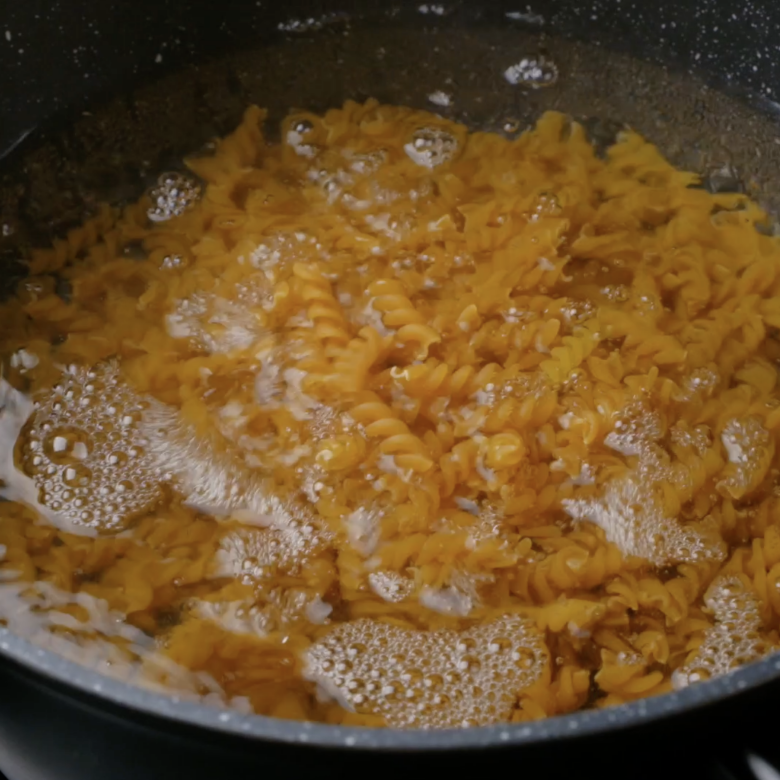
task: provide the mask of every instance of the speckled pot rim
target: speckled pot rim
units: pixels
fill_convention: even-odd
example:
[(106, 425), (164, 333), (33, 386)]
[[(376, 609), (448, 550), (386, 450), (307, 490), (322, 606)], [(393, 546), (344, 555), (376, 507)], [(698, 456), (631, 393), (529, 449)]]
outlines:
[(384, 729), (335, 726), (277, 719), (258, 715), (248, 715), (169, 697), (103, 676), (47, 650), (40, 648), (0, 627), (0, 654), (47, 679), (114, 704), (145, 714), (212, 731), (254, 739), (320, 747), (403, 751), (473, 749), (501, 746), (519, 746), (637, 726), (689, 711), (759, 687), (780, 677), (780, 654), (776, 653), (724, 676), (674, 692), (603, 710), (589, 710), (529, 723), (500, 725), (467, 729), (432, 731)]

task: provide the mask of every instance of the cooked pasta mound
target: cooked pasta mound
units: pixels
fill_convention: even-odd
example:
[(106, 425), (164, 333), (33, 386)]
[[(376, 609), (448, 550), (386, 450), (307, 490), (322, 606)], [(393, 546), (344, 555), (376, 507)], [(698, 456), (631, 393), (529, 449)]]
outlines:
[(124, 209), (104, 208), (49, 249), (35, 250), (17, 296), (2, 305), (0, 439), (0, 612), (9, 629), (110, 675), (221, 706), (286, 718), (369, 726), (443, 728), (537, 719), (583, 708), (615, 705), (707, 679), (774, 651), (780, 613), (780, 496), (776, 447), (780, 425), (780, 245), (761, 209), (743, 194), (711, 194), (634, 132), (625, 131), (602, 159), (579, 124), (558, 113), (545, 113), (535, 128), (515, 140), (467, 129), (429, 113), (368, 102), (315, 115), (297, 112), (283, 122), (280, 144), (263, 139), (264, 111), (251, 106), (238, 129)]

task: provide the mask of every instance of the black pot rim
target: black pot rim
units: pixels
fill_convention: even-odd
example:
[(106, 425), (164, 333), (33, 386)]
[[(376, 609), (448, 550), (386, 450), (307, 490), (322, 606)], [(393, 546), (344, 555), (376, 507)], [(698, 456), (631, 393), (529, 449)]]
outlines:
[(723, 676), (689, 686), (681, 690), (605, 709), (586, 710), (532, 722), (450, 730), (405, 730), (339, 726), (286, 720), (234, 711), (183, 700), (112, 679), (45, 649), (36, 646), (5, 628), (0, 628), (0, 654), (39, 676), (42, 682), (53, 682), (141, 714), (219, 733), (258, 740), (325, 748), (384, 751), (429, 751), (520, 746), (591, 735), (646, 724), (703, 707), (762, 686), (780, 677), (780, 654), (775, 653)]

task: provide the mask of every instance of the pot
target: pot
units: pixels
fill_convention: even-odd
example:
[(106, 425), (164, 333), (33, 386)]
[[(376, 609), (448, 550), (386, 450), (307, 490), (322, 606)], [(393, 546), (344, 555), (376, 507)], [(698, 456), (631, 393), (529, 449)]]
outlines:
[[(741, 189), (748, 180), (757, 199), (776, 214), (780, 205), (771, 177), (780, 167), (777, 114), (780, 55), (772, 34), (780, 20), (780, 8), (759, 1), (743, 8), (715, 0), (703, 4), (663, 0), (650, 4), (624, 0), (500, 2), (423, 4), (406, 0), (373, 6), (354, 0), (342, 2), (291, 0), (284, 4), (235, 0), (202, 5), (192, 0), (70, 1), (61, 5), (34, 0), (5, 8), (0, 31), (0, 217), (4, 291), (22, 274), (24, 248), (59, 236), (102, 198), (118, 204), (134, 198), (176, 160), (236, 126), (247, 103), (269, 107), (271, 123), (296, 106), (319, 112), (353, 97), (429, 108), (429, 94), (443, 89), (457, 96), (446, 115), (482, 129), (511, 133), (530, 125), (544, 109), (562, 109), (583, 123), (597, 144), (608, 144), (626, 123), (656, 143), (674, 164), (703, 173), (711, 189)], [(621, 740), (622, 750), (646, 750), (693, 721), (706, 724), (707, 734), (725, 733), (775, 693), (780, 661), (772, 656), (723, 677), (670, 694), (606, 710), (590, 710), (535, 723), (439, 732), (354, 729), (230, 713), (131, 687), (39, 648), (0, 627), (0, 766), (12, 780), (117, 778), (210, 777), (216, 772), (299, 771), (315, 768), (321, 777), (365, 769), (373, 759), (392, 769), (481, 768), (501, 755), (554, 775), (575, 757), (593, 766)], [(553, 86), (520, 90), (503, 76), (509, 66), (526, 56), (543, 56), (556, 67)], [(662, 770), (668, 758), (661, 748), (632, 774)], [(695, 755), (691, 767), (704, 771)]]

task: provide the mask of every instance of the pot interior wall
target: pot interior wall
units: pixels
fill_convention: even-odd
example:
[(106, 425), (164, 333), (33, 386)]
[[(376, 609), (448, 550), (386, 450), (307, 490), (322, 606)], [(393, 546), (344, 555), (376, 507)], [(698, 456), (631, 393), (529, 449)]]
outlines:
[[(430, 108), (479, 129), (523, 131), (545, 109), (561, 110), (584, 122), (598, 144), (607, 144), (622, 124), (629, 124), (655, 142), (675, 164), (711, 176), (711, 183), (720, 188), (746, 187), (774, 213), (780, 205), (772, 177), (780, 160), (777, 121), (740, 98), (730, 97), (683, 70), (686, 56), (705, 63), (720, 83), (739, 72), (746, 55), (739, 33), (748, 22), (730, 21), (729, 45), (742, 53), (740, 57), (716, 48), (718, 29), (700, 8), (695, 23), (680, 8), (659, 4), (653, 17), (609, 1), (587, 14), (587, 4), (547, 2), (542, 10), (506, 11), (502, 2), (466, 11), (462, 6), (398, 3), (379, 20), (309, 2), (285, 4), (284, 13), (247, 2), (220, 4), (219, 23), (212, 7), (201, 17), (165, 2), (137, 6), (149, 13), (128, 19), (124, 43), (101, 62), (100, 88), (82, 90), (93, 102), (72, 95), (70, 110), (58, 111), (47, 80), (64, 82), (78, 64), (90, 75), (85, 59), (116, 37), (123, 10), (107, 16), (101, 3), (85, 28), (94, 32), (101, 46), (77, 45), (62, 74), (49, 69), (46, 57), (26, 77), (39, 96), (18, 94), (18, 84), (3, 95), (0, 114), (13, 120), (3, 123), (0, 150), (12, 143), (11, 132), (35, 101), (39, 127), (0, 162), (0, 263), (8, 269), (32, 245), (44, 244), (81, 220), (102, 200), (118, 204), (137, 197), (161, 171), (181, 167), (181, 157), (235, 127), (249, 102), (270, 108), (269, 129), (292, 107), (321, 111), (346, 100), (375, 97), (382, 101)], [(505, 69), (523, 58), (542, 56), (555, 63), (559, 76), (555, 85), (536, 90), (509, 85), (503, 76)], [(11, 16), (0, 63), (15, 40), (22, 50), (31, 35), (52, 36), (48, 25), (41, 31), (41, 19), (53, 20), (61, 9), (55, 6), (35, 20), (18, 19), (23, 31), (15, 35)], [(755, 90), (775, 71), (769, 59), (760, 57), (761, 36), (755, 35), (751, 50), (761, 65), (740, 83)], [(641, 28), (646, 32), (662, 23), (658, 36), (642, 35), (641, 61), (601, 44), (602, 40), (625, 50)], [(442, 109), (427, 100), (436, 89), (451, 95), (453, 105)], [(62, 40), (76, 41), (72, 22), (60, 27)], [(154, 66), (165, 63), (168, 75), (158, 76)], [(137, 52), (131, 69), (127, 61), (127, 50)], [(652, 61), (662, 59), (678, 63), (670, 68)], [(572, 41), (574, 31), (592, 42)], [(62, 51), (52, 51), (53, 65)]]

